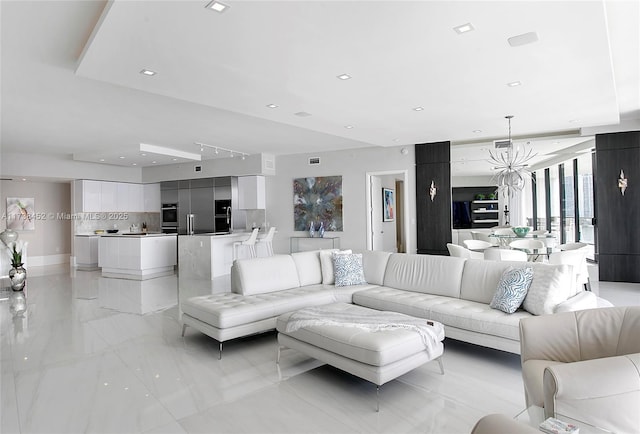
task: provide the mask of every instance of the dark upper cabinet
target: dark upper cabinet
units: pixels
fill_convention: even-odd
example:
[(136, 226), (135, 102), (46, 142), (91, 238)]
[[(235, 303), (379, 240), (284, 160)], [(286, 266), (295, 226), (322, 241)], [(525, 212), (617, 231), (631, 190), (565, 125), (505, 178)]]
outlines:
[[(596, 135), (596, 208), (599, 273), (600, 280), (609, 281), (640, 282), (640, 177), (640, 131), (632, 132), (602, 134)], [(618, 185), (621, 169), (628, 181), (628, 186), (623, 195)]]
[[(450, 142), (442, 142), (419, 144), (415, 145), (416, 165), (416, 206), (417, 228), (417, 254), (433, 254), (448, 255), (446, 244), (451, 242), (451, 182), (450, 159)], [(436, 189), (436, 194), (432, 202), (429, 194), (432, 180)]]

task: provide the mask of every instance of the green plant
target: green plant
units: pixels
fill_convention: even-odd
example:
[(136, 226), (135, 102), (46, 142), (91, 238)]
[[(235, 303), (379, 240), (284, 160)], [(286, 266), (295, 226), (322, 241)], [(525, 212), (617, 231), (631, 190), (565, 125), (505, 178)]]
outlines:
[(22, 255), (23, 249), (27, 246), (28, 242), (24, 242), (21, 240), (17, 242), (11, 242), (7, 247), (9, 256), (11, 260), (12, 267), (17, 267), (22, 266), (23, 262), (22, 261)]

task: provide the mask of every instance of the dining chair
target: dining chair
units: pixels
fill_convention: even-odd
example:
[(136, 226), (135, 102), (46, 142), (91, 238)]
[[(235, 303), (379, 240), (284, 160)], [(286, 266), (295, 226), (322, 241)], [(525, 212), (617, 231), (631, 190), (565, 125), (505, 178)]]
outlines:
[(272, 240), (275, 235), (276, 227), (271, 226), (265, 237), (256, 241), (256, 253), (261, 250), (260, 247), (263, 246), (267, 256), (273, 256)]
[(528, 260), (527, 253), (523, 251), (510, 249), (492, 247), (484, 250), (483, 254), (485, 260), (501, 261), (516, 261), (525, 262)]
[(495, 235), (510, 236), (508, 235), (514, 236), (515, 234), (511, 228), (498, 228), (493, 231), (493, 234)]
[(573, 242), (569, 243), (561, 244), (557, 247), (562, 251), (569, 250), (574, 250), (581, 249), (587, 246), (587, 244), (582, 242)]
[(470, 240), (464, 240), (463, 242), (465, 245), (467, 249), (474, 251), (482, 251), (486, 249), (494, 246), (492, 243), (485, 241), (477, 239), (474, 239)]
[(490, 237), (488, 233), (476, 231), (471, 231), (472, 239), (477, 240), (479, 240), (487, 242), (494, 246), (498, 245), (497, 240), (494, 238)]
[(529, 234), (534, 235), (545, 235), (549, 233), (547, 230), (532, 230), (534, 231), (530, 231)]
[(513, 249), (517, 249), (522, 250), (527, 252), (529, 261), (534, 262), (539, 262), (543, 260), (546, 254), (539, 253), (535, 253), (535, 250), (540, 250), (544, 249), (546, 252), (546, 246), (544, 242), (540, 240), (534, 239), (517, 239), (509, 243), (509, 247)]
[(238, 251), (240, 247), (247, 247), (249, 254), (249, 258), (256, 258), (256, 251), (255, 247), (257, 236), (260, 228), (254, 228), (249, 237), (243, 241), (237, 241), (233, 243), (233, 260), (238, 259)]
[(451, 257), (459, 257), (469, 259), (483, 259), (484, 257), (483, 253), (479, 252), (474, 252), (462, 246), (450, 243), (447, 243), (447, 248)]
[[(556, 264), (568, 264), (573, 266), (576, 274), (577, 283), (584, 286), (585, 290), (589, 291), (591, 290), (586, 257), (586, 250), (580, 246), (579, 248), (567, 249), (563, 249), (559, 252), (554, 252), (549, 255), (549, 263)], [(584, 243), (569, 243), (572, 244), (582, 244), (587, 245)]]

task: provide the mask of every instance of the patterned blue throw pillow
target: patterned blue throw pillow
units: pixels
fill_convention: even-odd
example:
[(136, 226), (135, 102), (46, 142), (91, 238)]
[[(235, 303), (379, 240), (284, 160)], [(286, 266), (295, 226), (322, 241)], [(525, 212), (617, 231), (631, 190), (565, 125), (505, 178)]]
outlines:
[(363, 284), (367, 283), (364, 276), (363, 267), (362, 254), (334, 254), (333, 257), (334, 262), (335, 286), (346, 286)]
[(532, 267), (518, 268), (509, 267), (503, 274), (500, 280), (496, 291), (490, 304), (490, 307), (496, 309), (512, 314), (519, 308), (526, 296), (532, 281), (533, 271)]

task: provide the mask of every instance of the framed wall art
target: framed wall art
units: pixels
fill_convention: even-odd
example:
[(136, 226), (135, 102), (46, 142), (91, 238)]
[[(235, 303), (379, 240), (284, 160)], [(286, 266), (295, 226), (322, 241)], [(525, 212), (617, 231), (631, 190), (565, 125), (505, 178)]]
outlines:
[(343, 215), (342, 176), (327, 176), (325, 177), (316, 177), (298, 178), (293, 180), (294, 226), (294, 231), (307, 231), (312, 223), (317, 231), (322, 223), (325, 231), (343, 231)]
[(29, 198), (7, 197), (6, 202), (6, 211), (7, 223), (6, 227), (9, 229), (18, 230), (31, 231), (35, 230), (34, 207), (34, 198)]
[(382, 188), (383, 218), (383, 222), (390, 222), (395, 220), (395, 190), (387, 188)]

